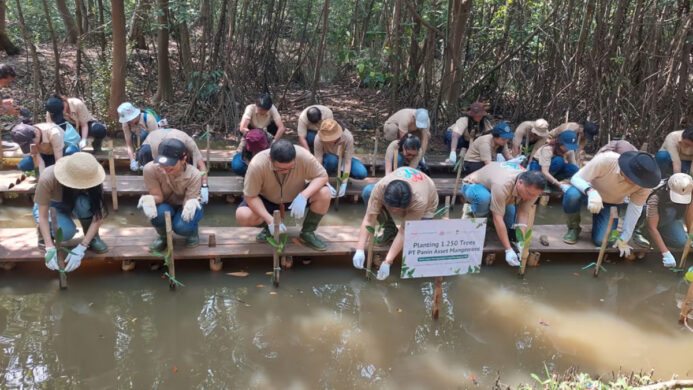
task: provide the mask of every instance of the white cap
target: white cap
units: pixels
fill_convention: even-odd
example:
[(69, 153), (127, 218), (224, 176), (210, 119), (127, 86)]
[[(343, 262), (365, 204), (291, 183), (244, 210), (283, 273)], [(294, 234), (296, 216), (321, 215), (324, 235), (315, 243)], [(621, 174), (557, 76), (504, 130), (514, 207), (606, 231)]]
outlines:
[(430, 126), (428, 110), (427, 110), (423, 108), (420, 108), (415, 111), (416, 127), (419, 129), (425, 129), (429, 127)]
[(132, 103), (126, 102), (120, 105), (117, 109), (118, 114), (120, 123), (126, 123), (131, 121), (140, 115), (141, 112), (140, 109), (132, 105)]
[(678, 204), (688, 204), (691, 202), (693, 189), (693, 178), (689, 175), (685, 173), (675, 173), (668, 179), (667, 183), (669, 190), (671, 201)]

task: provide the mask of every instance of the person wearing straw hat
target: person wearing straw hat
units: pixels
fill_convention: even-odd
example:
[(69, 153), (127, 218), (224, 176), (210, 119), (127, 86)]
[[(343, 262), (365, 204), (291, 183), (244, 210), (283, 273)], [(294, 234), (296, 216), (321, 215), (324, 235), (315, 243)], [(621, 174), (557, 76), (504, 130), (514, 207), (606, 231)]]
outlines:
[(691, 163), (693, 160), (693, 126), (684, 130), (674, 131), (666, 136), (660, 150), (656, 153), (655, 157), (662, 173), (666, 178), (674, 173), (689, 173), (691, 169)]
[(203, 174), (196, 168), (188, 163), (188, 154), (185, 144), (177, 138), (166, 138), (159, 144), (157, 157), (143, 168), (143, 177), (148, 194), (141, 196), (138, 204), (157, 232), (158, 236), (150, 245), (151, 251), (163, 251), (167, 246), (166, 236), (165, 213), (170, 212), (173, 232), (185, 238), (185, 247), (192, 248), (199, 245), (199, 222), (204, 215), (200, 201)]
[(418, 166), (419, 162), (423, 160), (430, 140), (430, 122), (428, 110), (424, 108), (413, 109), (409, 108), (405, 108), (398, 111), (388, 118), (384, 125), (384, 138), (388, 141), (393, 141), (397, 139), (401, 139), (405, 134), (412, 133), (418, 136), (422, 143), (421, 156), (417, 156), (413, 164)]
[(254, 156), (260, 152), (269, 148), (270, 142), (270, 135), (262, 129), (252, 129), (245, 134), (234, 156), (231, 161), (231, 170), (237, 175), (245, 177), (248, 167), (248, 165)]
[(299, 140), (299, 144), (308, 150), (313, 151), (315, 138), (323, 120), (334, 119), (332, 110), (326, 106), (320, 105), (313, 105), (308, 107), (299, 115), (297, 127), (297, 132)]
[[(14, 126), (11, 131), (11, 135), (14, 142), (18, 144), (25, 156), (20, 161), (17, 166), (19, 170), (27, 172), (38, 168), (41, 174), (45, 168), (52, 165), (65, 156), (73, 154), (79, 151), (78, 147), (66, 144), (64, 140), (64, 132), (62, 128), (53, 123), (39, 123), (34, 125), (21, 123)], [(39, 167), (35, 167), (33, 159), (30, 154), (30, 147), (33, 143), (37, 146)]]
[[(689, 210), (691, 202), (693, 189), (693, 179), (690, 175), (683, 173), (676, 173), (661, 183), (648, 198), (641, 221), (647, 226), (648, 235), (662, 255), (662, 262), (665, 267), (676, 267), (676, 261), (669, 248), (681, 249), (685, 246), (688, 236), (686, 229), (693, 221), (693, 216)], [(650, 242), (644, 237), (638, 235), (637, 230), (633, 237), (633, 241), (640, 246), (649, 248)]]
[(542, 118), (532, 121), (525, 121), (519, 124), (515, 130), (512, 145), (512, 155), (515, 157), (523, 153), (523, 148), (526, 147), (530, 149), (525, 152), (528, 155), (532, 154), (532, 151), (536, 151), (542, 147), (546, 142), (549, 133), (548, 128), (548, 122)]
[(490, 134), (483, 135), (475, 139), (464, 157), (464, 174), (468, 175), (497, 160), (497, 155), (500, 153), (505, 160), (520, 163), (524, 160), (524, 156), (520, 156), (513, 160), (511, 156), (510, 150), (507, 145), (509, 141), (513, 139), (513, 133), (511, 127), (505, 122), (500, 122), (495, 125)]
[[(597, 247), (601, 246), (610, 218), (610, 206), (623, 207), (627, 196), (629, 201), (620, 235), (613, 244), (619, 250), (620, 256), (628, 256), (632, 248), (628, 245), (645, 203), (653, 188), (657, 186), (661, 179), (661, 173), (653, 156), (643, 152), (626, 152), (620, 155), (614, 152), (606, 152), (597, 155), (571, 177), (571, 187), (566, 190), (563, 199), (563, 210), (568, 216), (567, 226), (568, 230), (562, 239), (569, 245), (577, 242), (580, 232), (580, 209), (583, 204), (587, 204), (587, 208), (592, 214), (592, 241)], [(618, 221), (614, 221), (613, 230), (617, 229)]]
[(530, 208), (543, 192), (546, 185), (546, 180), (542, 174), (536, 171), (526, 171), (518, 164), (507, 162), (493, 162), (476, 171), (463, 179), (462, 193), (465, 201), (469, 203), (471, 212), (474, 217), (487, 217), (490, 212), (499, 239), (505, 251), (505, 260), (511, 266), (520, 266), (521, 249), (519, 255), (512, 247), (510, 242), (516, 239), (515, 230), (516, 226), (526, 227), (528, 222)]
[[(309, 151), (286, 140), (282, 139), (274, 142), (268, 150), (260, 151), (251, 161), (244, 181), (243, 200), (236, 211), (236, 220), (240, 226), (258, 226), (262, 228), (256, 238), (257, 242), (266, 242), (274, 233), (273, 215), (274, 210), (280, 210), (283, 218), (284, 210), (288, 208), (292, 217), (297, 220), (304, 219), (299, 239), (305, 245), (317, 251), (325, 251), (328, 247), (315, 233), (320, 222), (329, 209), (331, 198), (331, 193), (327, 186), (328, 180), (327, 172)], [(279, 228), (282, 233), (287, 231), (283, 222)]]
[[(419, 170), (408, 167), (401, 167), (378, 181), (369, 199), (367, 209), (360, 228), (356, 250), (352, 260), (355, 268), (363, 269), (365, 258), (364, 251), (368, 237), (368, 227), (375, 226), (376, 220), (383, 224), (384, 228), (382, 236), (375, 238), (376, 243), (383, 244), (392, 243), (377, 275), (378, 280), (384, 280), (389, 276), (390, 267), (403, 248), (405, 222), (433, 218), (437, 210), (438, 204), (438, 194), (433, 180)], [(393, 218), (401, 219), (402, 223), (398, 229)]]
[(263, 129), (273, 136), (275, 140), (280, 139), (286, 130), (277, 108), (273, 103), (269, 93), (262, 93), (256, 100), (254, 104), (251, 104), (246, 107), (239, 126), (240, 131), (243, 135), (252, 129)]
[(61, 99), (64, 107), (63, 111), (64, 119), (72, 124), (73, 127), (78, 130), (81, 138), (79, 142), (80, 149), (84, 149), (87, 145), (87, 138), (92, 136), (93, 140), (92, 145), (94, 152), (100, 152), (103, 141), (107, 134), (107, 129), (105, 125), (95, 119), (88, 109), (86, 105), (81, 99), (74, 97), (70, 98), (60, 95), (55, 96)]
[[(316, 160), (322, 163), (328, 174), (334, 174), (338, 173), (339, 155), (340, 148), (342, 153), (342, 171), (346, 176), (355, 179), (363, 179), (367, 177), (367, 170), (363, 163), (354, 157), (354, 140), (353, 136), (349, 130), (342, 127), (338, 122), (333, 119), (323, 120), (314, 143), (315, 155)], [(336, 190), (328, 184), (333, 197), (343, 197), (346, 191), (348, 179), (342, 181), (340, 187)]]
[(129, 102), (123, 102), (117, 109), (119, 121), (122, 125), (127, 152), (130, 160), (130, 170), (137, 171), (141, 168), (136, 158), (133, 145), (137, 146), (137, 137), (139, 136), (140, 142), (144, 142), (149, 134), (159, 128), (159, 125), (156, 116), (141, 110)]
[(444, 143), (450, 150), (450, 154), (447, 161), (453, 164), (457, 162), (458, 155), (464, 156), (471, 143), (479, 136), (487, 134), (491, 131), (493, 127), (492, 122), (486, 111), (483, 103), (479, 102), (473, 102), (470, 106), (466, 114), (462, 116), (451, 126), (446, 131), (444, 135)]
[(549, 184), (558, 187), (565, 192), (570, 186), (560, 182), (572, 177), (579, 169), (575, 160), (575, 152), (578, 147), (577, 133), (570, 131), (565, 131), (559, 135), (557, 139), (553, 139), (536, 151), (529, 166), (529, 170), (539, 171), (543, 174)]
[[(47, 268), (58, 271), (58, 256), (50, 224), (57, 223), (58, 227), (62, 232), (62, 239), (66, 241), (72, 239), (76, 233), (76, 227), (72, 219), (73, 215), (78, 218), (83, 230), (84, 236), (79, 245), (71, 250), (66, 259), (65, 272), (71, 272), (79, 267), (87, 249), (100, 254), (108, 251), (108, 247), (99, 235), (99, 229), (107, 213), (106, 206), (103, 200), (103, 188), (102, 184), (105, 177), (105, 171), (92, 154), (79, 152), (56, 161), (55, 165), (46, 168), (39, 178), (35, 193), (33, 216), (38, 225), (40, 236), (39, 244), (44, 243), (46, 252), (45, 257)], [(49, 210), (53, 206), (57, 212), (57, 221), (50, 221), (49, 216)]]

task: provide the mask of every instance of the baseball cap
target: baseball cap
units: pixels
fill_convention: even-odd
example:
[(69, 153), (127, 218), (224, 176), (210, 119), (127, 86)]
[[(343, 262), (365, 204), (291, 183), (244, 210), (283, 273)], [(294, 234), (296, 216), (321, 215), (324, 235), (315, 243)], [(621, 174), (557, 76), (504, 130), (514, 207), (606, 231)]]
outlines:
[(12, 140), (19, 145), (23, 153), (30, 153), (30, 146), (33, 142), (36, 136), (35, 131), (33, 126), (31, 125), (21, 123), (14, 126), (11, 131)]
[(577, 137), (577, 133), (571, 130), (567, 130), (562, 132), (558, 137), (558, 142), (562, 145), (566, 147), (569, 151), (573, 151), (578, 149)]
[(419, 129), (425, 129), (429, 127), (429, 115), (428, 110), (427, 110), (423, 108), (420, 108), (415, 111), (416, 127)]
[(54, 96), (51, 97), (46, 100), (45, 105), (45, 110), (51, 114), (55, 114), (60, 113), (64, 111), (64, 104), (63, 100), (58, 97)]
[(671, 201), (678, 204), (689, 204), (691, 201), (693, 189), (693, 179), (690, 175), (683, 173), (675, 173), (668, 179), (667, 184), (669, 191)]
[(245, 136), (246, 142), (245, 149), (254, 154), (259, 152), (268, 148), (269, 146), (268, 140), (264, 130), (260, 129), (251, 129)]
[(505, 139), (511, 139), (515, 136), (512, 130), (508, 124), (504, 121), (501, 122), (497, 123), (493, 128), (491, 132), (494, 137), (499, 137)]
[(155, 161), (159, 164), (165, 166), (172, 166), (179, 162), (178, 161), (182, 160), (186, 152), (186, 148), (184, 143), (177, 139), (171, 138), (167, 138), (162, 141), (159, 145), (158, 150), (158, 155)]

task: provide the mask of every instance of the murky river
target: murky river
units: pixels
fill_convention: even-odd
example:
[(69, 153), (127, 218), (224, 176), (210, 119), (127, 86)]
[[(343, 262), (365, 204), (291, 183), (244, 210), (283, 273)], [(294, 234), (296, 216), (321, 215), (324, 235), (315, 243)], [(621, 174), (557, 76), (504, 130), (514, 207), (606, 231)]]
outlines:
[[(522, 280), (504, 263), (482, 268), (481, 274), (446, 279), (440, 320), (431, 320), (432, 285), (430, 279), (401, 281), (393, 276), (386, 282), (366, 281), (362, 272), (353, 269), (349, 257), (318, 261), (283, 272), (281, 288), (273, 289), (267, 272), (272, 260), (226, 262), (223, 273), (209, 273), (206, 262), (178, 262), (177, 275), (186, 286), (172, 292), (160, 275), (141, 264), (134, 272), (122, 273), (118, 263), (85, 264), (70, 275), (70, 290), (59, 292), (55, 276), (39, 264), (21, 265), (9, 272), (0, 271), (0, 388), (99, 389), (122, 388), (195, 389), (255, 388), (262, 389), (364, 388), (487, 388), (498, 379), (507, 384), (531, 383), (530, 374), (576, 366), (593, 374), (607, 374), (614, 370), (655, 370), (655, 377), (693, 376), (693, 335), (677, 323), (676, 295), (682, 293), (681, 276), (664, 269), (657, 258), (606, 265), (608, 271), (596, 279), (580, 267), (594, 259), (547, 257)], [(3, 204), (0, 227), (31, 226), (26, 204)], [(231, 225), (234, 206), (218, 203), (207, 208), (204, 226)], [(145, 225), (144, 217), (127, 201), (119, 213), (112, 214), (108, 223)], [(338, 215), (330, 216), (325, 224), (356, 223), (363, 208), (345, 204)], [(227, 274), (237, 271), (249, 272), (246, 278)], [(548, 220), (556, 216), (550, 211), (541, 218)]]

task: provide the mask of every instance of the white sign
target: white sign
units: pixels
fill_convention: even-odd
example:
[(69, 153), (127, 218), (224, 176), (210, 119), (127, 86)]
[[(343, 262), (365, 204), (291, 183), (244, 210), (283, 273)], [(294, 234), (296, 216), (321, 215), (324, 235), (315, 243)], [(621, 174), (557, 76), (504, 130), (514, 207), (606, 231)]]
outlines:
[(401, 278), (435, 277), (442, 276), (459, 275), (479, 272), (482, 258), (487, 222), (486, 218), (476, 218), (474, 219), (461, 219), (410, 221), (406, 222), (401, 274)]

